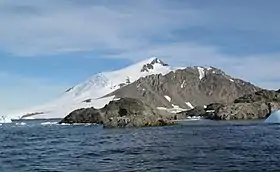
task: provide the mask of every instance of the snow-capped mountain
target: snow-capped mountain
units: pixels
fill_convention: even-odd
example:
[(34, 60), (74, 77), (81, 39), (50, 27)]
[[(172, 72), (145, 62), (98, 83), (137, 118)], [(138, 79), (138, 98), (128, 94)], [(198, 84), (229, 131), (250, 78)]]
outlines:
[(222, 71), (213, 67), (202, 67), (198, 66), (179, 68), (173, 68), (166, 64), (158, 58), (151, 58), (116, 71), (106, 72), (102, 72), (94, 75), (86, 81), (72, 87), (67, 90), (62, 96), (55, 100), (41, 106), (25, 110), (18, 113), (12, 114), (8, 117), (16, 118), (33, 119), (39, 119), (62, 118), (66, 116), (73, 111), (77, 109), (91, 107), (98, 108), (102, 108), (112, 100), (127, 97), (140, 99), (154, 105), (159, 109), (168, 111), (174, 113), (194, 108), (196, 106), (203, 106), (212, 103), (228, 103), (245, 94), (252, 93), (260, 89), (248, 82), (234, 78), (226, 74)]
[(92, 106), (97, 108), (101, 108), (110, 101), (114, 99), (114, 96), (103, 98), (102, 97), (120, 88), (132, 83), (142, 77), (155, 74), (160, 74), (164, 75), (172, 71), (172, 68), (168, 65), (164, 63), (158, 58), (150, 58), (150, 59), (142, 61), (122, 69), (116, 71), (104, 72), (99, 73), (94, 75), (90, 78), (84, 82), (73, 87), (67, 90), (62, 96), (55, 100), (51, 102), (35, 108), (25, 110), (19, 113), (17, 113), (10, 115), (16, 118), (62, 118), (64, 117), (74, 110), (79, 108), (90, 107)]

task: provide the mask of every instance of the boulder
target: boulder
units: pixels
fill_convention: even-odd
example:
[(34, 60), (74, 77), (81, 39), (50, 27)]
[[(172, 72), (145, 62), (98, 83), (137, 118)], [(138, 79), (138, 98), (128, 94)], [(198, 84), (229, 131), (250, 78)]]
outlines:
[(104, 127), (131, 127), (154, 126), (159, 126), (168, 125), (174, 123), (170, 120), (170, 116), (164, 113), (162, 113), (154, 107), (143, 102), (137, 99), (127, 98), (122, 98), (115, 101), (108, 102), (110, 103), (106, 105), (101, 109), (97, 109), (91, 108), (81, 109), (74, 111), (64, 118), (60, 123), (71, 123), (69, 124), (78, 123), (92, 123), (103, 124)]
[(62, 123), (66, 123), (70, 124), (79, 123), (90, 123), (103, 124), (103, 120), (102, 115), (98, 109), (92, 108), (81, 108), (83, 109), (79, 109), (72, 112), (59, 122)]

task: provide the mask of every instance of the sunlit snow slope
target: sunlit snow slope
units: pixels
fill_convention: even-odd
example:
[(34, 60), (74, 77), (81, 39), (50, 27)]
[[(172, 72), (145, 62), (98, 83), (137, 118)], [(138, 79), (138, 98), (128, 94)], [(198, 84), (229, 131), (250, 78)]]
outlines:
[(31, 118), (29, 119), (38, 118), (36, 119), (62, 118), (64, 117), (74, 110), (79, 108), (90, 107), (101, 108), (110, 101), (114, 99), (114, 97), (110, 97), (102, 98), (103, 96), (108, 94), (118, 89), (123, 86), (131, 83), (142, 77), (154, 74), (160, 74), (160, 73), (164, 75), (170, 72), (172, 69), (167, 65), (157, 58), (150, 58), (120, 70), (109, 72), (105, 72), (99, 73), (93, 76), (89, 79), (84, 82), (73, 87), (69, 89), (59, 98), (51, 102), (44, 105), (23, 111), (19, 113), (11, 114), (14, 118)]

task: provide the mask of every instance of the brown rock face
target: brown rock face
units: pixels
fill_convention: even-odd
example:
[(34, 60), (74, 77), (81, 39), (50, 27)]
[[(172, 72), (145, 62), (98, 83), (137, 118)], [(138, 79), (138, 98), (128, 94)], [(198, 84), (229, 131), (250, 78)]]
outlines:
[[(153, 75), (142, 78), (133, 83), (123, 87), (110, 94), (105, 96), (115, 96), (120, 98), (127, 97), (138, 99), (158, 107), (163, 107), (172, 108), (174, 104), (185, 109), (190, 109), (188, 102), (193, 106), (203, 106), (212, 103), (231, 103), (236, 99), (247, 94), (253, 93), (261, 89), (248, 82), (230, 77), (220, 70), (215, 68), (203, 68), (204, 76), (200, 79), (199, 67), (186, 67), (188, 68), (176, 70), (165, 75)], [(165, 98), (165, 96), (171, 97), (170, 101)]]

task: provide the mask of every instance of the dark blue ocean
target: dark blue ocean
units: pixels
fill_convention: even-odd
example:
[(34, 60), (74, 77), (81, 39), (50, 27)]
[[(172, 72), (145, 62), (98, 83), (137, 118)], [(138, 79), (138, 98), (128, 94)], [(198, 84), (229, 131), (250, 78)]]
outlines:
[(0, 125), (0, 172), (80, 172), (117, 171), (121, 172), (130, 171), (149, 171), (154, 172), (161, 171), (197, 171), (206, 172), (217, 171), (221, 172), (238, 171), (258, 172), (259, 171), (280, 171), (280, 125), (266, 125), (259, 121), (229, 122), (200, 121), (184, 122), (178, 125), (173, 126), (126, 129), (104, 129), (98, 125), (76, 125), (72, 126), (47, 123), (56, 121), (43, 121), (36, 120), (32, 121), (19, 121), (8, 124)]

